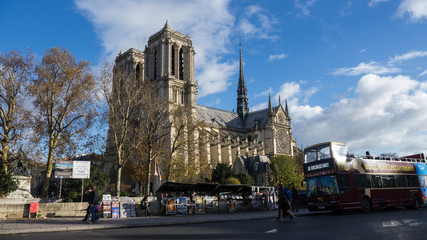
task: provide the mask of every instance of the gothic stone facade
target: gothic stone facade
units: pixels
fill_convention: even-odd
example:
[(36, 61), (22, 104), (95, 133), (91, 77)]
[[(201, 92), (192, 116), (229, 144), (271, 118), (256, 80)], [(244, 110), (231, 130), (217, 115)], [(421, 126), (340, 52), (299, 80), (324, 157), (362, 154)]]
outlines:
[[(226, 111), (196, 104), (197, 96), (197, 83), (195, 76), (194, 57), (195, 53), (190, 36), (172, 30), (167, 22), (161, 30), (150, 37), (144, 51), (140, 51), (132, 48), (116, 57), (116, 65), (126, 64), (138, 77), (157, 82), (160, 90), (159, 95), (168, 100), (170, 106), (180, 104), (190, 107), (195, 118), (203, 123), (196, 135), (198, 141), (193, 141), (197, 146), (189, 149), (196, 149), (196, 165), (201, 162), (205, 162), (213, 169), (217, 163), (226, 163), (233, 166), (238, 157), (248, 157), (258, 155), (272, 156), (280, 154), (293, 156), (296, 148), (296, 140), (292, 137), (291, 124), (291, 119), (289, 115), (287, 104), (281, 106), (280, 99), (278, 106), (271, 106), (270, 96), (268, 108), (256, 111), (250, 112), (248, 105), (247, 90), (244, 78), (241, 48), (240, 49), (240, 70), (237, 94), (237, 111)], [(170, 135), (173, 135), (173, 128)]]

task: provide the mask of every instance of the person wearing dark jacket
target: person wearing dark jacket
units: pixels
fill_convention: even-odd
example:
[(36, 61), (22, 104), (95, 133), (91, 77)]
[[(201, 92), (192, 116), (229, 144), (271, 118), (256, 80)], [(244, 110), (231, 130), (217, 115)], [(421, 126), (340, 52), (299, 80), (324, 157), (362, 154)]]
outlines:
[[(90, 214), (91, 207), (90, 202), (86, 210), (86, 213), (85, 218), (81, 221), (87, 221)], [(91, 187), (88, 188), (89, 194), (89, 199), (90, 197), (90, 196), (92, 189)]]
[(151, 214), (149, 208), (148, 199), (146, 195), (141, 201), (141, 208), (145, 210), (145, 217), (151, 216)]
[(91, 185), (93, 186), (90, 187), (92, 190), (89, 195), (89, 204), (91, 208), (90, 213), (91, 211), (91, 223), (93, 223), (100, 218), (99, 217), (97, 214), (97, 210), (99, 202), (99, 199), (98, 192), (95, 187), (95, 186)]
[(291, 195), (292, 197), (291, 196), (291, 201), (292, 211), (294, 211), (298, 212), (299, 205), (298, 194), (298, 190), (294, 187), (292, 187)]
[(297, 217), (294, 216), (290, 210), (290, 199), (287, 198), (287, 195), (286, 190), (280, 182), (277, 187), (278, 192), (278, 196), (279, 214), (279, 221), (282, 222), (284, 221), (283, 215), (285, 213), (289, 215), (291, 219), (291, 221), (295, 220), (296, 222), (297, 218)]

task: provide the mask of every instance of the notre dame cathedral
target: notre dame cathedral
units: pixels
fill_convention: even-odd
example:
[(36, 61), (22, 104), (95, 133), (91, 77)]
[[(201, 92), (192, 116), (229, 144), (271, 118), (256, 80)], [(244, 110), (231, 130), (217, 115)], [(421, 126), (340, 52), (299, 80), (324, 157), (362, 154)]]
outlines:
[(283, 107), (279, 101), (278, 106), (272, 106), (270, 96), (268, 100), (268, 108), (256, 111), (249, 111), (247, 91), (244, 75), (241, 46), (240, 50), (240, 66), (237, 93), (237, 111), (230, 111), (213, 108), (196, 104), (198, 86), (195, 76), (194, 57), (195, 53), (190, 36), (172, 30), (167, 21), (163, 28), (158, 32), (150, 36), (144, 51), (140, 51), (132, 48), (121, 54), (116, 58), (116, 65), (125, 64), (132, 67), (138, 76), (142, 76), (146, 80), (157, 81), (159, 88), (159, 96), (168, 100), (169, 104), (180, 104), (190, 107), (195, 118), (202, 123), (197, 132), (198, 141), (193, 142), (197, 146), (187, 149), (196, 149), (196, 163), (205, 162), (213, 169), (218, 163), (226, 163), (233, 166), (235, 172), (243, 171), (252, 175), (256, 184), (261, 185), (266, 184), (266, 180), (255, 176), (268, 161), (268, 157), (280, 154), (294, 156), (297, 150), (296, 141), (292, 136), (291, 122), (286, 101)]

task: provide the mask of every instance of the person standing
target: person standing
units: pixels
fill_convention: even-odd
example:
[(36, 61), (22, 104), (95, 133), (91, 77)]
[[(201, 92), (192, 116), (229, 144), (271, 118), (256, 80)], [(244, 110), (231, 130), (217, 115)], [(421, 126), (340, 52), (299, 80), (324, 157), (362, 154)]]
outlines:
[[(81, 221), (87, 221), (90, 214), (91, 206), (89, 200), (88, 202), (89, 204), (86, 210), (86, 214), (84, 219)], [(89, 198), (90, 200), (90, 196), (92, 189), (89, 185), (88, 191), (89, 193)]]
[(92, 216), (91, 217), (91, 222), (89, 223), (94, 223), (95, 221), (99, 219), (99, 217), (97, 214), (97, 209), (99, 206), (99, 197), (98, 192), (93, 184), (90, 188), (91, 188), (91, 191), (89, 197), (89, 202), (91, 209), (90, 211)]
[(151, 216), (151, 214), (149, 210), (149, 208), (148, 199), (146, 195), (142, 200), (141, 203), (141, 208), (144, 209), (145, 209), (145, 217), (150, 216)]
[(298, 190), (294, 187), (292, 187), (291, 195), (291, 199), (292, 211), (294, 211), (298, 212), (299, 203), (298, 200)]

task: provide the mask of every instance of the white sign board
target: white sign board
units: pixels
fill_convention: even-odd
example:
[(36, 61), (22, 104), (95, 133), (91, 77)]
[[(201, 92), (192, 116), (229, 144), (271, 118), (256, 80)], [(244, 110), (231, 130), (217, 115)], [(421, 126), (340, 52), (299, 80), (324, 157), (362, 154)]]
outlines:
[(73, 167), (72, 178), (77, 179), (89, 179), (90, 177), (90, 161), (73, 161)]

